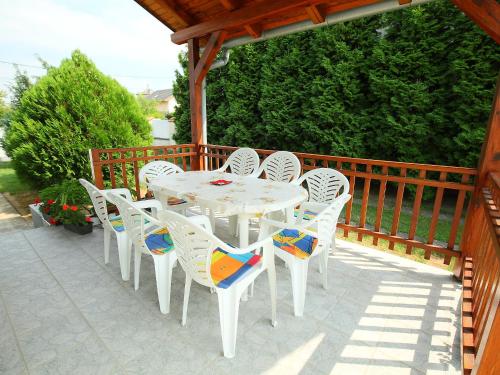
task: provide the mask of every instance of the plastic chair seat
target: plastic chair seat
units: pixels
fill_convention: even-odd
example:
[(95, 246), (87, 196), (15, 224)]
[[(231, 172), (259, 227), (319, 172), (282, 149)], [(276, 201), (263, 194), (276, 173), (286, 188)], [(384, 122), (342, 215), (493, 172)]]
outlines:
[(273, 240), (274, 246), (295, 256), (301, 259), (305, 259), (311, 256), (318, 243), (318, 239), (312, 236), (295, 229), (284, 229), (280, 231), (280, 232), (273, 236)]
[(151, 253), (159, 255), (163, 255), (174, 249), (173, 242), (167, 228), (160, 228), (148, 234), (145, 238), (145, 243), (148, 248), (151, 252)]
[[(303, 217), (302, 215), (302, 220), (311, 220), (315, 218), (318, 214), (319, 213), (308, 210), (304, 210)], [(297, 218), (299, 214), (300, 209), (295, 209), (294, 212), (294, 217), (296, 217)]]
[(123, 222), (123, 219), (119, 216), (114, 216), (116, 217), (111, 217), (110, 216), (109, 221), (113, 228), (116, 232), (123, 232), (125, 229)]
[(226, 289), (229, 287), (255, 266), (259, 264), (262, 257), (251, 252), (243, 254), (234, 254), (228, 253), (218, 247), (212, 254), (211, 265), (211, 277), (215, 285), (219, 288)]

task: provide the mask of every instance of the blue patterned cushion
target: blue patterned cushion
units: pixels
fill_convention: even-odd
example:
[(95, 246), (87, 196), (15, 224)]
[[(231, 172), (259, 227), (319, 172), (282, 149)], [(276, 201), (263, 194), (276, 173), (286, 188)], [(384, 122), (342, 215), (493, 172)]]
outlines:
[(149, 250), (153, 253), (158, 255), (162, 255), (167, 253), (174, 248), (173, 242), (167, 228), (160, 228), (148, 234), (145, 239), (145, 243)]
[(123, 221), (120, 216), (116, 216), (108, 219), (113, 228), (116, 232), (121, 232), (125, 230), (125, 228), (123, 222)]
[(275, 246), (296, 256), (302, 259), (308, 258), (312, 253), (317, 245), (318, 240), (314, 237), (299, 231), (295, 229), (284, 229), (273, 236), (273, 242)]

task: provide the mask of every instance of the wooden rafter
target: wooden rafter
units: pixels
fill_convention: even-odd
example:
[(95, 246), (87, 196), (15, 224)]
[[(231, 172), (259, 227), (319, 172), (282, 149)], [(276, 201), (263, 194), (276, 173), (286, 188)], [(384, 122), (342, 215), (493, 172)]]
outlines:
[(226, 9), (230, 11), (231, 11), (239, 7), (239, 2), (236, 0), (219, 0), (220, 2), (224, 7)]
[(241, 27), (245, 25), (259, 23), (261, 20), (298, 7), (303, 7), (315, 5), (326, 1), (324, 0), (276, 0), (262, 2), (255, 5), (250, 5), (233, 10), (230, 17), (226, 15), (222, 15), (218, 17), (178, 31), (171, 35), (171, 39), (174, 43), (181, 44), (192, 38), (197, 38), (215, 31)]
[(258, 38), (261, 36), (262, 32), (262, 25), (259, 23), (255, 23), (257, 24), (248, 24), (244, 26), (244, 29), (254, 38)]
[(319, 9), (317, 5), (312, 5), (305, 8), (306, 12), (313, 23), (317, 24), (322, 23), (325, 21), (325, 15), (323, 11)]
[(487, 33), (498, 43), (500, 43), (500, 4), (495, 0), (452, 0), (454, 4)]
[(186, 27), (193, 25), (197, 23), (197, 21), (194, 17), (189, 14), (182, 8), (173, 0), (156, 0), (158, 4), (162, 5), (162, 7), (168, 11), (171, 16), (175, 18)]

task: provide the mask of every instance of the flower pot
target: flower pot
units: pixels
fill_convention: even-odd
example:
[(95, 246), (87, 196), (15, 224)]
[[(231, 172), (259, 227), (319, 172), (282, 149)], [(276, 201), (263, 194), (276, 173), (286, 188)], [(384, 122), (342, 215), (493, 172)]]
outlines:
[(91, 233), (93, 229), (93, 225), (91, 223), (82, 225), (74, 224), (64, 224), (64, 228), (70, 231), (81, 235)]

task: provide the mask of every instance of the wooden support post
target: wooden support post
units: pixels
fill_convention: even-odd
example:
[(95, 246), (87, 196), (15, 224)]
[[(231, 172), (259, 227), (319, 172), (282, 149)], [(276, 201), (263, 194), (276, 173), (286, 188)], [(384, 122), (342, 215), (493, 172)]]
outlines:
[(204, 170), (204, 162), (200, 152), (200, 146), (203, 142), (202, 105), (202, 83), (208, 72), (212, 63), (216, 57), (226, 36), (226, 31), (218, 31), (213, 33), (204, 49), (203, 53), (200, 57), (199, 38), (193, 38), (188, 41), (189, 77), (190, 100), (191, 114), (191, 128), (192, 142), (195, 146), (197, 156), (193, 157), (191, 166), (191, 170)]
[[(481, 190), (484, 186), (488, 172), (500, 172), (500, 75), (496, 86), (496, 92), (489, 120), (478, 166), (478, 172), (475, 183), (475, 188), (469, 206), (461, 242), (461, 248), (463, 257), (473, 257), (478, 245), (480, 232), (477, 227), (479, 224), (481, 197)], [(455, 267), (455, 274), (457, 275), (457, 267)]]
[(195, 144), (195, 149), (198, 155), (192, 158), (191, 170), (201, 170), (201, 159), (199, 156), (199, 146), (202, 142), (202, 86), (196, 84), (196, 79), (195, 70), (198, 64), (200, 58), (199, 51), (199, 39), (191, 39), (188, 41), (189, 77), (190, 103), (191, 115), (191, 129), (192, 143)]

